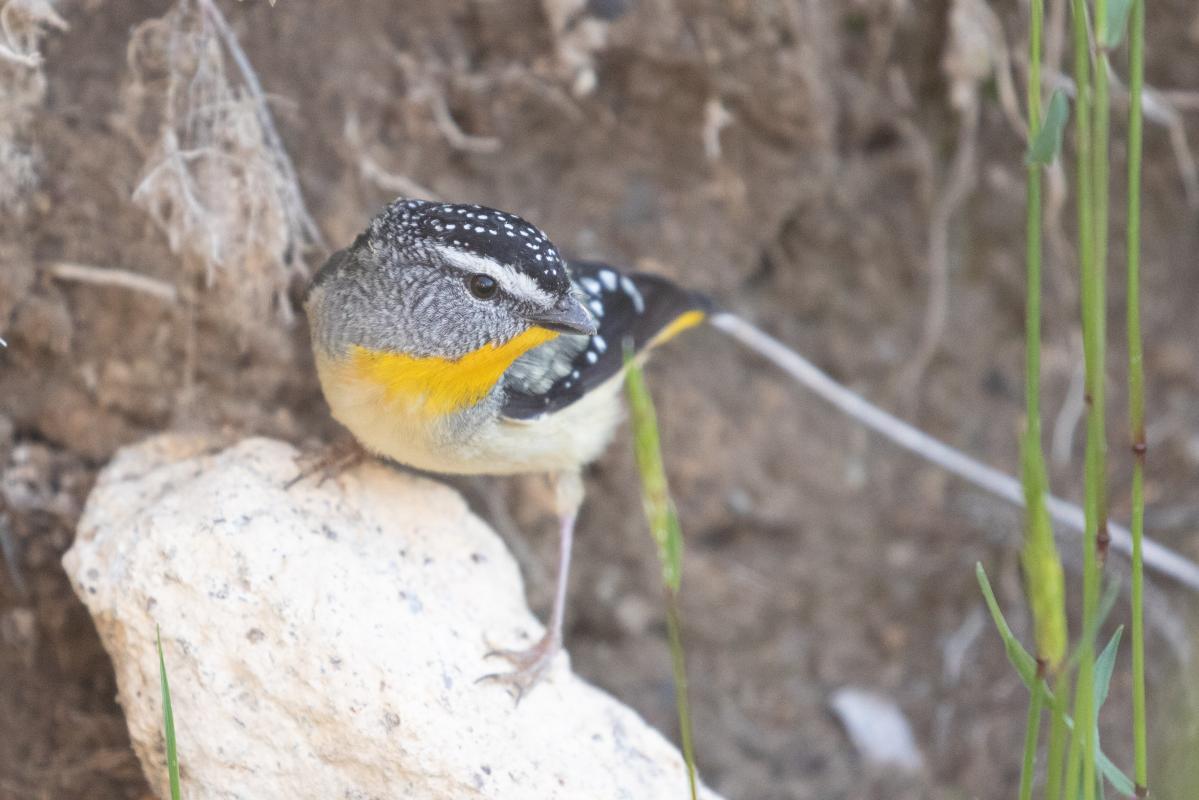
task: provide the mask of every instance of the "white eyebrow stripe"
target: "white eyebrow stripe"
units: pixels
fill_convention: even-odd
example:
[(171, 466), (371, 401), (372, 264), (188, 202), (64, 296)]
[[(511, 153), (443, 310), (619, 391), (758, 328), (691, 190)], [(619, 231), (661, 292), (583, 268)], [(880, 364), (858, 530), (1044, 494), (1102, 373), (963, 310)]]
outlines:
[(521, 299), (541, 305), (552, 305), (555, 299), (539, 287), (533, 278), (502, 263), (490, 258), (443, 245), (433, 245), (434, 249), (451, 265), (468, 272), (485, 274), (495, 279), (504, 290)]

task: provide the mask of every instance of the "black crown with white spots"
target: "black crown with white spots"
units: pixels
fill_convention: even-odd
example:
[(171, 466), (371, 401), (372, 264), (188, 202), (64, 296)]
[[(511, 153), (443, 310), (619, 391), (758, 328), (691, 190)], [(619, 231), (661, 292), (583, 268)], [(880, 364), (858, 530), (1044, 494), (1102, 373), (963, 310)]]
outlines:
[(562, 295), (570, 290), (570, 278), (564, 262), (556, 248), (542, 231), (519, 216), (476, 204), (437, 203), (416, 199), (395, 201), (373, 219), (368, 230), (369, 237), (400, 245), (420, 246), (433, 242), (500, 262), (533, 278), (541, 289), (554, 295)]

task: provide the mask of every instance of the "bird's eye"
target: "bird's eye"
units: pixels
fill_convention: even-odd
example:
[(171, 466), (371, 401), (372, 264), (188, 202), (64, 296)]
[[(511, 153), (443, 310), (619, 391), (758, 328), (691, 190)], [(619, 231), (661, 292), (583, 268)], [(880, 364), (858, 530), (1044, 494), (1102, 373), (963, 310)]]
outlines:
[(499, 288), (497, 281), (489, 275), (483, 274), (474, 274), (467, 281), (469, 290), (474, 297), (485, 300), (494, 298)]

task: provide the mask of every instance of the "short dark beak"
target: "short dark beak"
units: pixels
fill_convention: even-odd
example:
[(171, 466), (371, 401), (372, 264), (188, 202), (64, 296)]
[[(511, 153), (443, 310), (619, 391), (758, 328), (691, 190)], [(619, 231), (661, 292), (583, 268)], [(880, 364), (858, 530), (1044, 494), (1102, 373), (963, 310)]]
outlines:
[(528, 315), (529, 321), (539, 326), (562, 333), (589, 335), (594, 335), (597, 331), (596, 323), (586, 309), (574, 297), (568, 296), (558, 302), (553, 308), (543, 311), (538, 311)]

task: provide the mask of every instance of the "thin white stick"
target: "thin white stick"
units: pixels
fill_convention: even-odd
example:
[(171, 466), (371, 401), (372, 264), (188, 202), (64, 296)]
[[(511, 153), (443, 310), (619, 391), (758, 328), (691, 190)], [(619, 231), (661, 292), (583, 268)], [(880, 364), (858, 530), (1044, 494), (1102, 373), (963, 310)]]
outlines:
[(177, 303), (178, 295), (175, 287), (165, 282), (137, 273), (121, 269), (100, 267), (68, 262), (57, 262), (49, 265), (48, 270), (54, 278), (67, 281), (122, 288), (151, 295), (170, 303)]
[[(986, 491), (1020, 506), (1024, 504), (1023, 490), (1019, 481), (956, 450), (870, 403), (859, 395), (838, 383), (790, 348), (742, 319), (727, 313), (718, 313), (711, 318), (712, 325), (770, 361), (805, 387), (817, 394), (850, 417), (932, 463)], [(1145, 537), (1143, 549), (1145, 565), (1193, 589), (1199, 590), (1199, 565), (1158, 543)], [(1048, 512), (1054, 521), (1076, 533), (1084, 532), (1084, 514), (1080, 507), (1050, 495), (1047, 499)], [(1131, 552), (1131, 537), (1127, 529), (1114, 523), (1108, 523), (1112, 549), (1126, 555)]]

